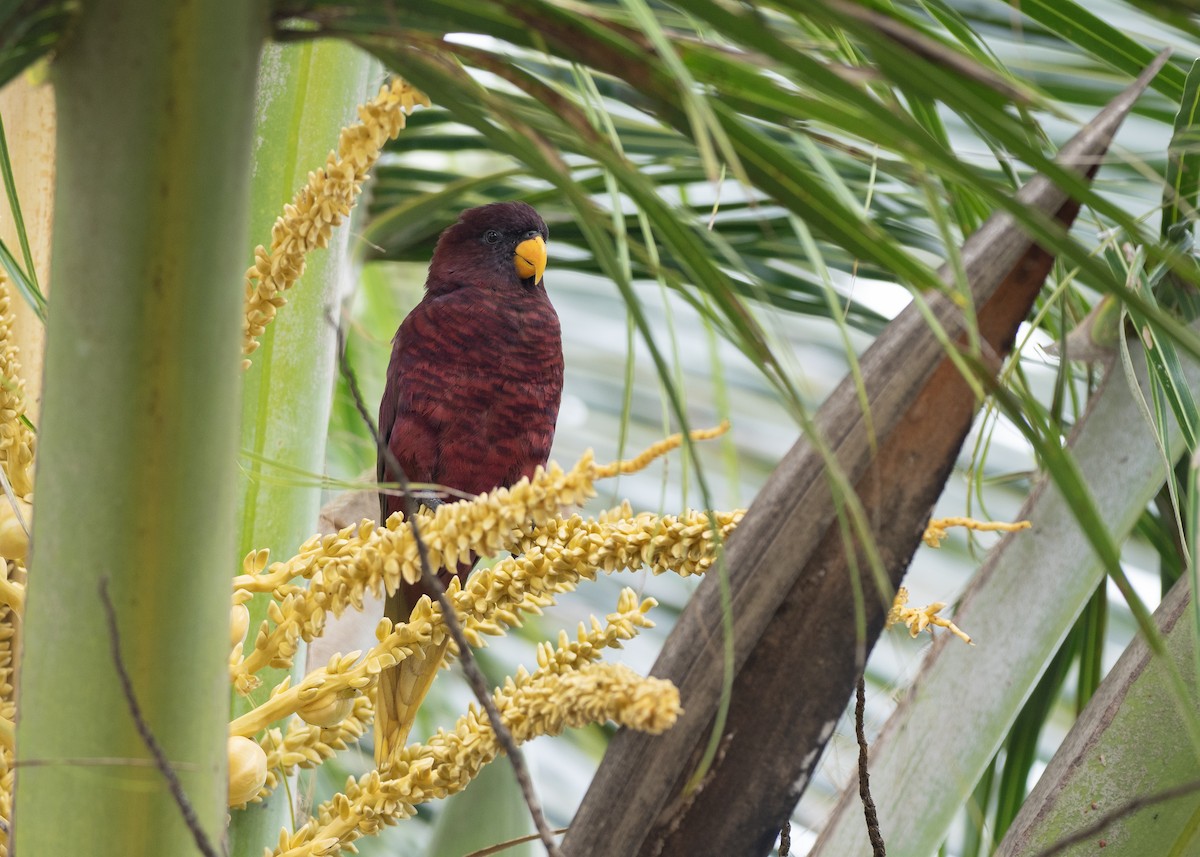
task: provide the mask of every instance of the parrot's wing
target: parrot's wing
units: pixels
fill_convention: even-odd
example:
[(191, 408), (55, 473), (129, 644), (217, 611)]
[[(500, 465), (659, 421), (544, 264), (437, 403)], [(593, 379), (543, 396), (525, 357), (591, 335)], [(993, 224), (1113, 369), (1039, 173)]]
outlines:
[[(392, 375), (389, 371), (384, 394), (381, 401), (378, 421), (376, 482), (380, 484), (390, 481), (384, 477), (387, 471), (387, 457), (383, 450), (389, 448), (395, 421), (397, 396)], [(379, 524), (383, 525), (387, 518), (388, 496), (381, 492), (379, 496), (380, 510)]]
[[(437, 482), (437, 465), (439, 458), (439, 438), (444, 429), (445, 415), (438, 411), (444, 386), (442, 375), (448, 362), (436, 346), (445, 338), (445, 328), (454, 319), (427, 296), (405, 318), (394, 338), (379, 415), (379, 436), (380, 448), (377, 452), (377, 480), (381, 483), (399, 482), (401, 475), (393, 472), (392, 463), (398, 463), (409, 481), (419, 483)], [(380, 493), (381, 523), (403, 506), (402, 498), (393, 493)]]

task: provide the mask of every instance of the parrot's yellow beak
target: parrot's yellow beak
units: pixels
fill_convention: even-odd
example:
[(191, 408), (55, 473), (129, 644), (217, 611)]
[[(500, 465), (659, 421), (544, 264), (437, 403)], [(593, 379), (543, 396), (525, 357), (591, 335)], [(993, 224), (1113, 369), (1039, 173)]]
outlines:
[(547, 264), (547, 249), (544, 239), (539, 235), (523, 241), (517, 245), (513, 261), (519, 277), (524, 280), (533, 277), (535, 284), (541, 281)]

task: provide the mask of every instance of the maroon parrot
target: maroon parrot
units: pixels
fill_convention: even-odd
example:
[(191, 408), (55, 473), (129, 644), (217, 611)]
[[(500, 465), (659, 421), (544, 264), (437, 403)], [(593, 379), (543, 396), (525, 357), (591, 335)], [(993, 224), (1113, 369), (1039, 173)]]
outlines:
[[(406, 317), (395, 335), (379, 417), (380, 442), (376, 474), (381, 483), (399, 481), (382, 447), (384, 443), (411, 482), (436, 484), (473, 495), (513, 484), (547, 462), (553, 438), (563, 382), (563, 359), (559, 320), (543, 285), (548, 229), (533, 207), (521, 202), (501, 202), (470, 209), (440, 235), (431, 262), (423, 299)], [(376, 759), (381, 768), (404, 744), (415, 713), (439, 667), (445, 646), (411, 658), (381, 675), (377, 700)], [(420, 595), (429, 594), (422, 584), (403, 584), (385, 600), (385, 616), (397, 623), (406, 621)], [(381, 522), (403, 507), (402, 497), (380, 492)], [(469, 572), (472, 563), (462, 563), (457, 570), (443, 570), (439, 575), (443, 583)]]

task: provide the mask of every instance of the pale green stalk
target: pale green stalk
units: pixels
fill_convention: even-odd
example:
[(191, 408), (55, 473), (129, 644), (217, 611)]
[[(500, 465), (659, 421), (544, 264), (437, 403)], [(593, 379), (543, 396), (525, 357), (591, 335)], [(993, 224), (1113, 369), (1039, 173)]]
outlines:
[[(288, 295), (289, 302), (267, 328), (246, 372), (241, 426), (244, 476), (240, 483), (239, 557), (257, 548), (269, 548), (273, 559), (287, 559), (316, 528), (322, 492), (317, 477), (323, 472), (328, 420), (335, 377), (334, 330), (341, 290), (349, 284), (348, 228), (337, 230), (329, 248), (309, 255), (305, 274)], [(383, 78), (375, 61), (346, 43), (325, 41), (267, 48), (262, 57), (257, 100), (249, 235), (243, 259), (249, 266), (255, 244), (270, 245), (271, 226), (313, 170), (323, 166), (329, 150), (336, 149), (340, 129), (356, 120), (356, 106), (369, 98)], [(280, 789), (263, 804), (233, 814), (231, 830), (232, 854), (257, 856), (292, 822), (287, 789)], [(264, 685), (251, 699), (261, 701), (286, 671), (264, 670)], [(267, 597), (259, 597), (250, 603), (252, 630), (266, 617)], [(283, 476), (271, 463), (315, 476), (310, 479)], [(249, 709), (248, 701), (235, 694), (232, 707), (235, 716)], [(304, 667), (303, 652), (297, 659), (297, 673)]]
[[(1187, 727), (1180, 715), (1165, 659), (1155, 656), (1140, 636), (1126, 649), (1051, 760), (995, 853), (1001, 857), (1033, 857), (1135, 801), (1147, 802), (1140, 809), (1112, 819), (1112, 823), (1063, 853), (1071, 856), (1095, 853), (1179, 857), (1197, 852), (1196, 822), (1200, 808), (1194, 757), (1182, 746)], [(1154, 617), (1165, 641), (1167, 656), (1181, 672), (1192, 668), (1195, 633), (1186, 582), (1179, 582), (1164, 599)], [(1193, 682), (1187, 703), (1194, 707), (1199, 701)], [(1171, 799), (1154, 800), (1155, 796), (1180, 791)]]
[(144, 718), (175, 772), (206, 838), (218, 844), (225, 821), (229, 564), (235, 548), (236, 470), (242, 260), (255, 72), (269, 17), (263, 1), (186, 3), (157, 0), (94, 0), (82, 3), (69, 40), (62, 43), (53, 66), (59, 123), (52, 290), (36, 488), (38, 511), (27, 607), (20, 693), (16, 852), (31, 855), (197, 854), (194, 835), (134, 727), (130, 702), (118, 681), (97, 588), (106, 579), (121, 630), (123, 660)]

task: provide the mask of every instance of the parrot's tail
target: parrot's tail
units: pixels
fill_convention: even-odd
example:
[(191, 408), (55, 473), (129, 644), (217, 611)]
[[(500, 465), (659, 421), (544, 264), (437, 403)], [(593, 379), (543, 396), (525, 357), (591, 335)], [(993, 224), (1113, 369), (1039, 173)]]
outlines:
[[(384, 770), (397, 760), (406, 743), (417, 713), (441, 666), (451, 638), (446, 634), (441, 642), (415, 646), (412, 654), (395, 666), (382, 671), (377, 689), (375, 723), (375, 759), (377, 768)], [(422, 581), (412, 583), (401, 581), (399, 588), (385, 599), (384, 616), (396, 623), (407, 621), (415, 604), (428, 593)], [(438, 576), (445, 587), (455, 575), (465, 579), (476, 560), (473, 554), (458, 564), (456, 572), (441, 570)]]
[(381, 673), (377, 690), (375, 725), (375, 765), (382, 771), (393, 763), (405, 746), (419, 708), (430, 688), (442, 663), (450, 639), (447, 635), (440, 643), (415, 648), (411, 656)]

